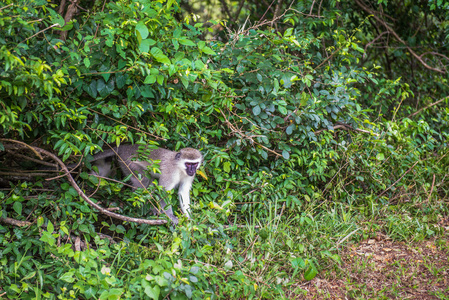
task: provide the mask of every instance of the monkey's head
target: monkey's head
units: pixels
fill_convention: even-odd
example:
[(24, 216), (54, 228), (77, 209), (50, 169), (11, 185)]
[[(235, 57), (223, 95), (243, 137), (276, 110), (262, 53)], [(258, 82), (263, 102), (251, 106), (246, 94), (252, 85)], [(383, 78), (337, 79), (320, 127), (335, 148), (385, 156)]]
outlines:
[(175, 159), (178, 161), (182, 168), (188, 176), (194, 176), (196, 172), (200, 166), (203, 160), (203, 157), (200, 151), (197, 150), (192, 148), (183, 148), (175, 155)]

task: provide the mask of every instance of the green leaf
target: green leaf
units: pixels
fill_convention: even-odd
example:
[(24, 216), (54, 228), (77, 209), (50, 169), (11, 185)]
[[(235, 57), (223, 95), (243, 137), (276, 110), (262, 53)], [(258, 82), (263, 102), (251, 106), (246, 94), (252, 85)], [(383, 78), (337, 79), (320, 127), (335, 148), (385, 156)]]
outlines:
[(74, 275), (74, 271), (70, 271), (63, 274), (63, 275), (58, 278), (58, 280), (61, 280), (69, 283), (73, 283), (75, 280)]
[(200, 60), (196, 60), (195, 63), (195, 69), (197, 70), (201, 70), (205, 67), (204, 63)]
[(183, 37), (179, 39), (178, 38), (179, 43), (183, 45), (190, 46), (196, 46), (196, 44), (190, 40), (184, 37)]
[(228, 173), (230, 172), (231, 163), (229, 162), (225, 162), (223, 165), (224, 171)]
[(171, 64), (168, 69), (169, 73), (169, 76), (171, 76), (176, 73), (177, 69), (178, 69), (176, 65)]
[(318, 273), (316, 268), (312, 262), (311, 261), (307, 261), (308, 265), (309, 263), (309, 267), (308, 269), (304, 274), (304, 278), (309, 281), (313, 279), (317, 274)]
[(103, 79), (98, 79), (97, 82), (96, 88), (98, 93), (101, 95), (101, 90), (102, 92), (105, 88), (105, 83)]
[(41, 233), (43, 234), (42, 235), (41, 238), (38, 240), (40, 240), (47, 243), (51, 246), (53, 246), (55, 244), (56, 240), (49, 232), (45, 231)]
[(152, 90), (150, 86), (146, 85), (142, 87), (141, 92), (142, 96), (146, 98), (154, 98), (154, 95)]
[(181, 77), (181, 81), (185, 88), (187, 89), (188, 85), (189, 87), (189, 82), (186, 77), (182, 76), (184, 77)]
[(85, 57), (83, 61), (85, 66), (87, 67), (85, 68), (89, 68), (91, 63), (88, 57)]
[(277, 79), (274, 79), (273, 84), (274, 86), (272, 92), (275, 95), (277, 95), (279, 90), (279, 83)]
[(216, 55), (216, 54), (211, 48), (207, 47), (203, 47), (201, 50), (203, 53), (211, 55)]
[(144, 291), (146, 295), (150, 298), (155, 300), (159, 299), (160, 292), (160, 288), (159, 286), (155, 286), (153, 287), (147, 286)]
[(144, 83), (145, 84), (152, 84), (156, 82), (156, 76), (154, 75), (149, 75), (145, 78)]
[(22, 203), (18, 201), (16, 201), (15, 203), (14, 201), (13, 207), (14, 211), (19, 215), (21, 215), (22, 211)]
[(176, 39), (172, 39), (172, 43), (174, 47), (175, 50), (178, 50), (179, 48), (179, 43)]
[(70, 187), (68, 191), (68, 193), (74, 197), (78, 196), (78, 192), (72, 187)]
[(60, 15), (56, 13), (57, 17), (54, 19), (53, 20), (61, 26), (59, 27), (65, 27), (64, 24), (65, 26), (65, 21), (63, 17)]
[(282, 154), (283, 158), (285, 159), (289, 159), (290, 155), (288, 151), (284, 150), (283, 149)]
[(124, 292), (124, 289), (118, 288), (114, 288), (107, 290), (103, 291), (99, 298), (101, 300), (118, 300), (122, 298), (121, 296)]
[(284, 33), (284, 37), (288, 37), (292, 35), (293, 28), (291, 27), (287, 29)]
[(170, 8), (173, 4), (177, 4), (176, 0), (168, 0), (167, 3), (167, 9), (171, 9)]
[(293, 267), (296, 268), (303, 269), (305, 266), (305, 262), (302, 258), (298, 257), (294, 259), (291, 262)]
[(166, 64), (170, 64), (171, 63), (168, 57), (164, 54), (163, 55), (163, 51), (157, 47), (153, 47), (151, 50), (151, 53), (154, 58), (159, 62)]
[(16, 284), (12, 284), (9, 288), (11, 290), (17, 293), (21, 293), (21, 288), (20, 290)]
[(96, 98), (97, 96), (97, 84), (96, 80), (92, 80), (92, 81), (89, 85), (84, 87), (83, 89), (93, 98)]
[(139, 49), (141, 52), (148, 53), (149, 51), (150, 46), (154, 46), (152, 45), (157, 44), (155, 43), (157, 42), (152, 39), (144, 39), (146, 40), (142, 40), (139, 46)]
[(385, 158), (383, 153), (379, 153), (376, 155), (376, 159), (380, 161), (384, 160), (384, 158)]
[(144, 40), (148, 37), (149, 33), (148, 29), (144, 22), (142, 21), (141, 21), (137, 23), (136, 27), (136, 31), (139, 32), (141, 38)]
[(308, 94), (304, 92), (303, 91), (301, 95), (300, 106), (306, 106), (308, 101)]
[(120, 89), (125, 85), (126, 81), (126, 76), (121, 73), (117, 73), (115, 79), (117, 88)]
[(281, 114), (286, 115), (288, 112), (287, 108), (283, 106), (279, 106), (278, 109)]
[(260, 114), (261, 113), (261, 109), (259, 105), (258, 105), (254, 107), (253, 108), (252, 110), (254, 115), (256, 116)]
[(52, 222), (48, 221), (47, 228), (47, 232), (52, 233), (53, 233), (54, 229), (54, 224), (53, 226)]

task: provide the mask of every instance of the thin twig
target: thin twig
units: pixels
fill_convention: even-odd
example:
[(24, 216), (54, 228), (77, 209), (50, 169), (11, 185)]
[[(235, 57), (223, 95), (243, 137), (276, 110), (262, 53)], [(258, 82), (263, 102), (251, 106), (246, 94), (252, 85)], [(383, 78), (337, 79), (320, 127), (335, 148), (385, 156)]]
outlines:
[(340, 240), (336, 243), (336, 247), (337, 247), (346, 240), (350, 237), (355, 233), (361, 229), (362, 228), (358, 228), (354, 230), (346, 236), (341, 240)]
[[(128, 125), (123, 122), (119, 120), (104, 114), (100, 112), (90, 108), (88, 108), (88, 110), (95, 113), (103, 116), (115, 122), (123, 125), (127, 127), (137, 131), (148, 135), (154, 138), (154, 139), (166, 141), (166, 139), (152, 134), (143, 130), (139, 129), (139, 128)], [(93, 132), (94, 130), (94, 129), (90, 127), (89, 127)], [(85, 73), (84, 75), (86, 75)]]
[(408, 118), (412, 117), (416, 115), (422, 111), (431, 107), (440, 103), (445, 100), (449, 98), (449, 96), (447, 96), (443, 98), (425, 107), (420, 109), (414, 113), (409, 115)]
[(416, 166), (416, 164), (420, 162), (419, 160), (415, 162), (412, 167), (411, 167), (397, 180), (385, 190), (380, 194), (377, 196), (380, 197), (391, 188), (395, 185), (408, 173)]
[(241, 225), (236, 224), (232, 225), (223, 225), (223, 228), (234, 228), (232, 227), (241, 228), (249, 228), (247, 227), (255, 228), (257, 229), (261, 227), (262, 226), (256, 225)]
[(220, 109), (219, 108), (220, 113), (221, 113), (225, 120), (225, 122), (231, 130), (232, 132), (237, 133), (241, 136), (247, 139), (252, 142), (252, 143), (257, 145), (269, 152), (274, 154), (279, 157), (282, 157), (282, 155), (273, 150), (272, 150), (261, 144), (255, 141), (254, 141), (253, 137), (255, 136), (249, 136), (245, 134), (239, 129), (234, 126), (226, 117), (226, 116), (222, 110)]
[(0, 7), (0, 11), (9, 7), (13, 5), (13, 3), (10, 4), (5, 6), (1, 8)]
[[(363, 133), (367, 133), (378, 137), (379, 135), (373, 132), (368, 131), (366, 130), (355, 128), (352, 127), (352, 126), (344, 124), (340, 124), (342, 125), (337, 125), (333, 127), (334, 131), (336, 129), (342, 128), (340, 129), (349, 130), (358, 131)], [(324, 131), (328, 130), (330, 129), (324, 128), (326, 129), (322, 129), (315, 131), (315, 135), (317, 135)]]
[(21, 42), (19, 44), (23, 43), (32, 38), (40, 34), (41, 33), (46, 31), (54, 27), (62, 27), (57, 23), (55, 24), (54, 24), (42, 30), (31, 36), (27, 38)]

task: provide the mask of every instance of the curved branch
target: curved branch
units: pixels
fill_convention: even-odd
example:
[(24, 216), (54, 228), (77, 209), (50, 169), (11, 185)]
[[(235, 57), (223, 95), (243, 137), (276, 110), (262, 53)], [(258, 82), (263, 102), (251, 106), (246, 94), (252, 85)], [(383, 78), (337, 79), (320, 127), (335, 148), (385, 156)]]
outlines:
[(360, 7), (368, 13), (372, 15), (379, 22), (401, 43), (405, 45), (405, 46), (411, 55), (412, 54), (422, 65), (428, 69), (439, 73), (446, 74), (446, 70), (441, 70), (430, 66), (426, 63), (424, 62), (422, 58), (411, 49), (405, 41), (401, 39), (397, 33), (382, 19), (376, 15), (376, 13), (366, 6), (359, 0), (355, 0), (355, 1), (359, 7)]
[[(101, 212), (101, 213), (114, 218), (119, 219), (123, 221), (131, 222), (143, 224), (156, 225), (162, 225), (168, 222), (165, 220), (151, 220), (135, 218), (125, 216), (111, 212), (100, 206), (96, 203), (89, 199), (78, 186), (65, 165), (57, 156), (43, 149), (34, 146), (30, 146), (18, 141), (12, 140), (7, 141), (10, 142), (19, 144), (22, 148), (28, 147), (28, 148), (32, 147), (34, 152), (39, 152), (37, 153), (43, 154), (51, 158), (56, 161), (63, 171), (72, 185), (78, 193), (88, 204), (96, 209)], [(5, 140), (7, 139), (0, 139), (1, 140)]]
[[(30, 150), (41, 160), (43, 160), (42, 156), (38, 153), (40, 152), (35, 151), (32, 146), (30, 146), (27, 144), (23, 142), (10, 139), (2, 138), (0, 138), (0, 141), (9, 142), (17, 144), (19, 144), (24, 147), (28, 148)], [(6, 145), (5, 144), (5, 149), (9, 148)], [(11, 146), (13, 146), (12, 144)]]

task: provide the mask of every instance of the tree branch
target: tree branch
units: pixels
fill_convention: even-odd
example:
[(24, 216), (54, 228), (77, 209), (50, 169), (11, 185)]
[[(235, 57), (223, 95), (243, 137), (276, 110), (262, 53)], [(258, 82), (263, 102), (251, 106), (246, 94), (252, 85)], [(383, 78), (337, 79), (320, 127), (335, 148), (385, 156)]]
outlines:
[[(100, 206), (96, 203), (89, 199), (78, 186), (65, 165), (57, 156), (43, 149), (36, 147), (32, 147), (33, 151), (38, 153), (43, 154), (51, 158), (56, 161), (63, 171), (71, 184), (82, 198), (90, 205), (102, 213), (108, 216), (128, 222), (132, 222), (136, 223), (154, 225), (162, 225), (168, 222), (165, 220), (149, 220), (145, 219), (133, 218), (114, 213), (107, 210)], [(21, 142), (13, 140), (8, 140), (8, 142), (17, 143), (19, 148), (30, 148), (31, 146), (25, 144)], [(7, 140), (5, 139), (0, 139), (1, 140)]]
[[(334, 131), (336, 129), (338, 129), (351, 130), (360, 132), (365, 133), (367, 133), (372, 135), (379, 136), (379, 135), (373, 132), (368, 131), (366, 130), (355, 128), (352, 127), (352, 126), (345, 124), (341, 124), (339, 125), (333, 126)], [(328, 129), (321, 129), (317, 131), (315, 131), (315, 135), (317, 135), (326, 130), (330, 130)]]
[(445, 70), (441, 70), (430, 66), (426, 63), (425, 63), (421, 57), (412, 50), (404, 40), (402, 40), (398, 34), (382, 19), (373, 11), (369, 8), (364, 5), (361, 1), (357, 0), (355, 0), (355, 1), (359, 7), (360, 7), (368, 13), (373, 15), (373, 17), (385, 27), (400, 43), (404, 44), (408, 51), (426, 68), (433, 71), (443, 74), (447, 73), (446, 72)]
[(32, 225), (32, 223), (27, 221), (22, 221), (14, 219), (7, 217), (0, 217), (0, 222), (2, 222), (6, 224), (22, 227), (28, 226)]
[(408, 118), (412, 117), (416, 115), (422, 111), (435, 105), (436, 105), (449, 98), (449, 96), (447, 96), (443, 98), (425, 107), (420, 109), (414, 113), (409, 115)]

